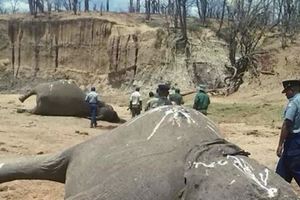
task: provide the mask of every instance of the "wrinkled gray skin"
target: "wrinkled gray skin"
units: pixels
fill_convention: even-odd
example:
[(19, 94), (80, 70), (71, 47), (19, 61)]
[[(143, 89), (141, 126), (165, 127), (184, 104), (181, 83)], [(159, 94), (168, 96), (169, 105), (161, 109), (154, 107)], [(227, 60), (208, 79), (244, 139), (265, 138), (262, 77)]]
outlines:
[[(30, 91), (18, 99), (23, 102), (29, 97), (36, 94), (36, 107), (30, 110), (21, 110), (34, 114), (42, 115), (63, 116), (69, 116), (86, 117), (90, 116), (89, 105), (85, 102), (85, 98), (86, 94), (73, 82), (70, 80), (61, 80), (52, 82), (40, 84)], [(98, 120), (100, 120), (118, 123), (124, 121), (119, 118), (117, 114), (111, 106), (104, 103), (105, 102), (100, 102), (97, 117)]]
[(183, 191), (181, 200), (200, 200), (198, 199), (211, 200), (229, 199), (236, 200), (263, 200), (267, 199), (294, 200), (299, 199), (292, 190), (290, 185), (277, 175), (264, 166), (254, 160), (247, 157), (248, 154), (235, 145), (223, 140), (219, 139), (217, 140), (200, 144), (194, 147), (187, 155), (185, 170), (185, 179), (186, 185)]
[[(185, 186), (185, 172), (187, 160), (192, 150), (205, 141), (215, 141), (220, 139), (219, 132), (213, 122), (197, 111), (179, 106), (162, 106), (149, 111), (107, 133), (103, 134), (56, 154), (35, 156), (9, 161), (0, 161), (0, 183), (20, 179), (39, 179), (56, 181), (65, 183), (65, 199), (70, 200), (173, 200), (179, 199)], [(287, 183), (283, 182), (280, 177), (270, 172), (269, 175), (268, 186), (277, 188), (277, 199), (284, 199), (283, 195), (294, 197)], [(241, 172), (240, 179), (250, 184), (257, 184)], [(252, 165), (260, 172), (262, 165)], [(219, 182), (225, 181), (226, 176), (221, 178)], [(214, 155), (208, 156), (213, 162)], [(266, 193), (263, 189), (255, 192)], [(214, 187), (210, 185), (202, 185), (202, 187)], [(228, 172), (228, 177), (232, 177), (232, 173)], [(238, 193), (245, 191), (239, 188)], [(218, 184), (213, 181), (208, 184)], [(223, 199), (221, 193), (218, 199)], [(278, 186), (277, 182), (283, 183)], [(199, 176), (206, 176), (205, 174)], [(203, 199), (210, 200), (210, 198)]]

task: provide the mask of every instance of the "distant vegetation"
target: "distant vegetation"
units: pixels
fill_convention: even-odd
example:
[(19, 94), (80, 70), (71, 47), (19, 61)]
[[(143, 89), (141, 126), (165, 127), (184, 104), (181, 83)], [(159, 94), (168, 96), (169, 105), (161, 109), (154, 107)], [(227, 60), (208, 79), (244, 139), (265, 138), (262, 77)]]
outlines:
[[(237, 91), (242, 83), (245, 72), (249, 72), (251, 76), (255, 77), (259, 76), (260, 72), (258, 61), (258, 57), (268, 52), (263, 51), (259, 46), (262, 39), (271, 31), (276, 31), (281, 42), (282, 48), (286, 48), (294, 39), (299, 30), (300, 6), (300, 1), (296, 0), (196, 0), (128, 0), (128, 13), (140, 13), (144, 14), (144, 19), (147, 24), (154, 27), (161, 26), (169, 30), (169, 33), (175, 32), (178, 37), (176, 39), (177, 47), (182, 48), (188, 60), (190, 53), (188, 50), (190, 44), (188, 36), (188, 31), (201, 31), (202, 28), (209, 27), (216, 31), (217, 35), (223, 39), (228, 43), (230, 66), (226, 66), (228, 73), (228, 77), (224, 80), (227, 86), (228, 94)], [(97, 12), (101, 15), (105, 12), (110, 12), (110, 0), (104, 0), (100, 1), (92, 0), (28, 0), (28, 9), (31, 15), (36, 17), (40, 14), (45, 14), (50, 15), (54, 12), (67, 11), (76, 15), (82, 12), (88, 12), (92, 11)], [(0, 13), (5, 13), (10, 12), (15, 13), (19, 11), (18, 7), (20, 0), (7, 0), (11, 6), (11, 10), (4, 9), (3, 1), (0, 1)], [(162, 24), (152, 20), (157, 16), (164, 20)], [(210, 21), (214, 21), (213, 26), (210, 26)], [(198, 16), (191, 18), (189, 16)]]

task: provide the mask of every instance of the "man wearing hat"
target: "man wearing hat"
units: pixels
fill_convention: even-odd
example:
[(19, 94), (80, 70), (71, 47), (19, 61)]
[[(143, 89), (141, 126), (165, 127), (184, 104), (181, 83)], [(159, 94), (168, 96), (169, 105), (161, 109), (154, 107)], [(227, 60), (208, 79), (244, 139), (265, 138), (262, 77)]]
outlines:
[(194, 103), (193, 108), (197, 110), (205, 115), (207, 115), (207, 110), (210, 103), (210, 99), (206, 92), (206, 88), (205, 85), (200, 84), (198, 88), (198, 91), (194, 99)]
[(152, 103), (152, 107), (149, 109), (154, 108), (165, 105), (172, 105), (171, 101), (168, 99), (169, 91), (170, 88), (168, 84), (159, 84), (157, 90), (156, 89), (157, 93), (157, 97)]
[(99, 100), (98, 99), (98, 93), (96, 93), (95, 87), (91, 87), (91, 91), (86, 95), (85, 101), (88, 103), (89, 103), (90, 110), (91, 114), (91, 120), (90, 127), (92, 128), (97, 126), (96, 115), (97, 117), (97, 109)]
[(284, 91), (283, 89), (282, 93), (284, 93), (289, 101), (284, 112), (284, 121), (282, 126), (281, 131), (279, 142), (277, 149), (277, 156), (280, 158), (277, 165), (276, 172), (278, 174), (288, 182), (292, 182), (291, 181), (293, 177), (300, 187), (300, 80), (287, 80), (283, 82)]

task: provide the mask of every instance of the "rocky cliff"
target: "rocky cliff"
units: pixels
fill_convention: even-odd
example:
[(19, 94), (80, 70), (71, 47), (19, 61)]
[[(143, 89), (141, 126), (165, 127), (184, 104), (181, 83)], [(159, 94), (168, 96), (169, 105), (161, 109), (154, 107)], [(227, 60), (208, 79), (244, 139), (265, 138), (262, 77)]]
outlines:
[[(63, 14), (33, 18), (29, 16), (0, 17), (0, 60), (9, 59), (10, 63), (7, 70), (19, 78), (34, 78), (49, 79), (66, 78), (75, 79), (79, 85), (95, 85), (102, 90), (109, 91), (115, 88), (125, 91), (135, 85), (141, 86), (148, 90), (155, 88), (157, 83), (165, 82), (176, 83), (184, 90), (191, 90), (199, 83), (205, 83), (211, 88), (222, 87), (224, 76), (224, 64), (228, 62), (226, 44), (216, 38), (213, 32), (203, 28), (201, 33), (190, 35), (190, 43), (189, 48), (179, 52), (176, 46), (176, 34), (161, 27), (150, 27), (143, 23), (137, 22), (138, 16), (130, 16), (126, 14), (111, 14), (104, 17), (94, 13), (78, 16), (72, 16)], [(190, 52), (188, 56), (183, 51)]]

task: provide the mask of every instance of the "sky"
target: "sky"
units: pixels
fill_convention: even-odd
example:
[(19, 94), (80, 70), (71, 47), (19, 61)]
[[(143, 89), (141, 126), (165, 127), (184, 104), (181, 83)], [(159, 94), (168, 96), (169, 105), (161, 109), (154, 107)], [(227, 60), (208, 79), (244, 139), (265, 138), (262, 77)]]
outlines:
[[(1, 3), (2, 7), (8, 10), (11, 10), (11, 2), (17, 2), (17, 5), (18, 11), (28, 11), (28, 7), (27, 0), (0, 0), (0, 5)], [(116, 12), (123, 11), (127, 11), (128, 9), (128, 4), (129, 0), (110, 0), (110, 11), (118, 11)], [(90, 0), (90, 7), (92, 11), (92, 9), (95, 3), (96, 3), (99, 10), (101, 3), (102, 2), (105, 7), (106, 3), (106, 0)], [(83, 8), (83, 3), (81, 3), (81, 4)], [(82, 2), (84, 1), (82, 0), (81, 0)]]

